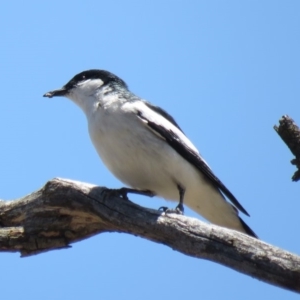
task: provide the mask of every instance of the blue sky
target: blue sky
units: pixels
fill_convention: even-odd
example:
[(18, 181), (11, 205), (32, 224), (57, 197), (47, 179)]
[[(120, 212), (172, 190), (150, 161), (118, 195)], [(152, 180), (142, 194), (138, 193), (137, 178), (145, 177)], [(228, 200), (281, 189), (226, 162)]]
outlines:
[[(299, 83), (300, 77), (300, 1), (295, 1), (102, 1), (2, 2), (0, 11), (1, 69), (0, 133), (1, 137), (0, 160), (0, 198), (7, 200), (23, 196), (39, 188), (52, 177), (62, 177), (114, 188), (123, 186), (102, 164), (89, 140), (85, 118), (82, 112), (69, 100), (61, 98), (46, 99), (41, 96), (49, 90), (60, 87), (77, 73), (92, 68), (106, 69), (118, 75), (127, 82), (133, 92), (170, 112), (200, 151), (214, 171), (235, 195), (252, 216), (243, 218), (263, 240), (294, 253), (300, 253), (299, 230), (299, 183), (290, 182), (295, 168), (289, 163), (292, 155), (274, 131), (273, 126), (283, 114), (289, 114), (300, 125)], [(111, 233), (99, 235), (75, 244), (68, 250), (54, 251), (33, 257), (21, 259), (18, 254), (0, 253), (1, 275), (1, 299), (132, 299), (262, 299), (296, 299), (297, 295), (264, 283), (214, 263), (185, 256), (165, 246), (124, 234)], [(167, 203), (163, 200), (134, 196), (133, 200), (143, 206), (157, 208)], [(190, 210), (186, 209), (186, 215), (201, 218)]]

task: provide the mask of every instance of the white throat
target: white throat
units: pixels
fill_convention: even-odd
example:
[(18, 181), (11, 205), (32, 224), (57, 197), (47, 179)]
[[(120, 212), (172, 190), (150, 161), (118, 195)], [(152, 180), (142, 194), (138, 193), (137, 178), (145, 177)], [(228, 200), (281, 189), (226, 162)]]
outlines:
[(117, 105), (118, 107), (121, 103), (119, 98), (115, 92), (114, 94), (114, 89), (111, 85), (106, 85), (102, 86), (99, 82), (104, 83), (99, 79), (98, 85), (94, 83), (98, 81), (98, 80), (91, 80), (86, 82), (86, 83), (74, 88), (67, 96), (72, 101), (81, 108), (88, 118), (92, 114), (100, 108), (104, 109)]

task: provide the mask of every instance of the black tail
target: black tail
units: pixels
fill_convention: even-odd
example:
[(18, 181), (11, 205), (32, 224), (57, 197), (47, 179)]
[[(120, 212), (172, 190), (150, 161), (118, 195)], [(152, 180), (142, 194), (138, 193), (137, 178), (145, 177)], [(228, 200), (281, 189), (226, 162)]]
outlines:
[(246, 233), (250, 236), (255, 237), (253, 238), (258, 238), (258, 237), (248, 225), (239, 217), (239, 219)]

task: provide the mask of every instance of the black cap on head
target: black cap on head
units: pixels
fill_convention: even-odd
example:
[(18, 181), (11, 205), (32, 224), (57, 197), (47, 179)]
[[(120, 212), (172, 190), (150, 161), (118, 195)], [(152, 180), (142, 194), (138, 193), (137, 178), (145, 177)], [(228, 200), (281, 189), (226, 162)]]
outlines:
[(107, 71), (103, 70), (91, 69), (93, 70), (90, 70), (84, 71), (74, 76), (68, 83), (63, 86), (63, 88), (57, 90), (51, 91), (43, 95), (44, 97), (48, 97), (50, 98), (56, 96), (65, 96), (68, 92), (70, 90), (76, 86), (76, 85), (82, 81), (90, 79), (98, 79), (102, 80), (104, 85), (108, 83), (115, 83), (125, 88), (128, 88), (126, 83), (121, 79), (115, 75)]
[(111, 82), (114, 82), (127, 88), (127, 86), (125, 82), (121, 79), (115, 75), (107, 71), (103, 70), (91, 69), (93, 70), (90, 70), (84, 71), (74, 76), (64, 87), (68, 89), (72, 88), (78, 84), (80, 82), (84, 80), (93, 79), (99, 79), (103, 81), (104, 85)]

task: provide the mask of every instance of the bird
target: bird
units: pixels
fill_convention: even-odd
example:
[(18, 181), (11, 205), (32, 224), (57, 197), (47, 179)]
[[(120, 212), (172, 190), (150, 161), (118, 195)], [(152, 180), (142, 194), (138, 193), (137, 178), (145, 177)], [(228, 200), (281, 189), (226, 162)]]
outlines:
[(124, 80), (109, 71), (96, 69), (92, 69), (78, 73), (61, 88), (47, 92), (43, 96), (49, 98), (63, 96), (69, 99), (82, 109), (87, 119), (89, 135), (96, 150), (104, 164), (114, 176), (128, 187), (120, 188), (120, 195), (126, 198), (128, 193), (144, 194), (150, 196), (154, 195), (172, 201), (180, 201), (174, 210), (164, 206), (160, 209), (165, 213), (184, 214), (184, 204), (213, 224), (235, 230), (257, 239), (257, 235), (240, 217), (238, 211), (250, 216), (236, 198), (214, 173), (197, 149), (184, 133), (173, 117), (163, 109), (139, 97), (130, 91)]

